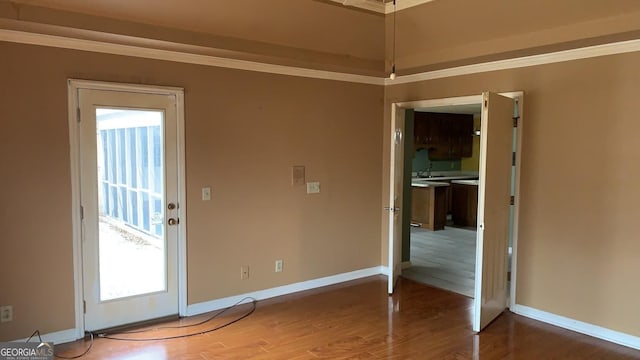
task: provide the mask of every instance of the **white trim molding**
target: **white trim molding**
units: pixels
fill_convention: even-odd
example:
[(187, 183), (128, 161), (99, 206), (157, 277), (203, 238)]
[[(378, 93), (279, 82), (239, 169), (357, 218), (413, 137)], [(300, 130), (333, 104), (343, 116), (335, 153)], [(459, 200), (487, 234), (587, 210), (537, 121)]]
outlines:
[(116, 42), (93, 39), (84, 39), (18, 30), (0, 29), (0, 41), (94, 52), (176, 62), (276, 74), (364, 84), (389, 86), (457, 76), (542, 65), (640, 51), (640, 39), (623, 41), (554, 52), (475, 64), (400, 76), (394, 79), (372, 76), (312, 69), (272, 64), (207, 55), (184, 50), (185, 46), (166, 44), (171, 50), (156, 48), (152, 46), (121, 44)]
[(386, 271), (384, 267), (378, 266), (354, 271), (296, 283), (281, 286), (223, 298), (200, 303), (192, 304), (187, 306), (186, 316), (193, 316), (229, 307), (248, 297), (258, 300), (262, 300), (303, 291), (327, 286), (358, 279), (381, 274), (386, 275)]
[(511, 311), (519, 315), (540, 321), (570, 330), (591, 336), (621, 345), (640, 350), (640, 337), (634, 336), (599, 326), (587, 323), (569, 318), (522, 305), (517, 304), (511, 307)]
[(385, 77), (385, 85), (395, 85), (465, 75), (527, 67), (584, 59), (603, 56), (627, 53), (640, 51), (640, 39), (630, 40), (592, 46), (541, 54), (481, 63), (462, 66), (407, 75), (397, 77), (393, 80)]
[[(77, 329), (69, 329), (65, 330), (44, 334), (40, 334), (40, 338), (45, 342), (53, 342), (54, 344), (58, 344), (71, 342), (76, 340), (84, 336), (76, 337)], [(19, 339), (13, 340), (13, 342), (26, 342), (28, 338)], [(33, 341), (39, 341), (37, 335), (30, 339)]]
[(234, 69), (293, 76), (376, 85), (384, 85), (384, 79), (379, 77), (304, 68), (256, 62), (188, 52), (179, 50), (182, 46), (173, 46), (174, 50), (160, 49), (149, 46), (131, 45), (105, 41), (84, 39), (14, 30), (0, 29), (0, 41), (78, 50), (151, 59)]

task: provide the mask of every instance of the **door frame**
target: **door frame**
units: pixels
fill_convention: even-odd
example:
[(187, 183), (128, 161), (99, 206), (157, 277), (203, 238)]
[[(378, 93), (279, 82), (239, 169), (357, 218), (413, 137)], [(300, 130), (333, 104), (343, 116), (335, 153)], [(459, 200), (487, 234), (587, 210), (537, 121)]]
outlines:
[[(78, 91), (81, 89), (131, 92), (175, 96), (176, 102), (177, 140), (176, 138), (177, 156), (178, 196), (179, 214), (182, 224), (186, 224), (186, 202), (185, 139), (184, 114), (184, 88), (118, 83), (73, 79), (68, 79), (68, 116), (70, 153), (72, 240), (74, 277), (74, 299), (76, 340), (84, 337), (85, 328), (84, 324), (82, 238), (82, 228), (80, 186), (81, 186), (80, 145), (79, 113)], [(186, 232), (186, 225), (178, 227), (178, 257), (177, 261), (178, 271), (178, 311), (180, 316), (186, 315), (187, 303)]]
[[(508, 308), (513, 308), (516, 304), (517, 257), (520, 187), (520, 169), (522, 148), (523, 120), (523, 91), (513, 91), (509, 92), (502, 92), (498, 94), (516, 99), (519, 119), (516, 131), (516, 160), (514, 184), (514, 209), (512, 237), (511, 278), (509, 293), (509, 301)], [(395, 130), (393, 117), (398, 110), (403, 111), (406, 109), (477, 104), (482, 104), (482, 94), (476, 95), (442, 98), (437, 98), (407, 101), (391, 102), (389, 112), (391, 116), (387, 129), (390, 133), (389, 139)], [(384, 171), (384, 179), (388, 182), (389, 186), (388, 191), (392, 191), (393, 183), (394, 159), (391, 157), (392, 153), (391, 148), (386, 148), (384, 153), (389, 156), (387, 164), (389, 171)], [(391, 223), (388, 224), (390, 228), (386, 233), (390, 235), (387, 239), (389, 265), (387, 265), (387, 269), (393, 266), (392, 262), (393, 244)], [(382, 195), (385, 202), (389, 197)], [(408, 216), (408, 214), (401, 214), (401, 216)], [(392, 142), (389, 146), (393, 146)], [(388, 270), (388, 274), (392, 273)]]

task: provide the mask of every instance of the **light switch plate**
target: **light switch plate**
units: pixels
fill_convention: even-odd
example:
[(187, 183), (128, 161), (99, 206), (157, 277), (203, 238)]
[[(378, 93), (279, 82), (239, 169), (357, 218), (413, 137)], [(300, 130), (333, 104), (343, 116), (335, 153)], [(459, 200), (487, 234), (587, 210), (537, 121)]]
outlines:
[(307, 185), (307, 194), (313, 194), (320, 193), (320, 182), (308, 182)]
[(211, 200), (211, 187), (207, 186), (202, 188), (202, 199), (203, 201), (207, 201)]
[(305, 167), (303, 166), (293, 166), (292, 169), (292, 185), (304, 185), (305, 183)]

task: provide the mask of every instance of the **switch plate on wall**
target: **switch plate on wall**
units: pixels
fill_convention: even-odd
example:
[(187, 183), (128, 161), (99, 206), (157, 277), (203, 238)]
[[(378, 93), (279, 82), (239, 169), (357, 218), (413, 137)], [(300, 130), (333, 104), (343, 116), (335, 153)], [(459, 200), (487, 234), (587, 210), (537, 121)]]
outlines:
[(320, 193), (320, 182), (308, 182), (307, 185), (307, 194), (313, 194)]
[(282, 272), (283, 270), (283, 260), (276, 260), (275, 263), (275, 272)]
[(211, 200), (211, 187), (207, 186), (202, 188), (202, 199), (203, 201), (207, 201)]

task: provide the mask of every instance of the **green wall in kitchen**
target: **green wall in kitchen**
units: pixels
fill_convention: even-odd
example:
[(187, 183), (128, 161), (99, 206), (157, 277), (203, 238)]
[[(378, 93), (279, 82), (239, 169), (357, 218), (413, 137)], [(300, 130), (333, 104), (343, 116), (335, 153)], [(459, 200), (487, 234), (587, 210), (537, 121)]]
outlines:
[(432, 171), (457, 171), (461, 170), (461, 160), (451, 160), (433, 161), (429, 160), (428, 155), (428, 151), (424, 149), (420, 149), (416, 151), (412, 160), (412, 168), (413, 172), (422, 171), (426, 171), (429, 167), (430, 163), (432, 166)]

